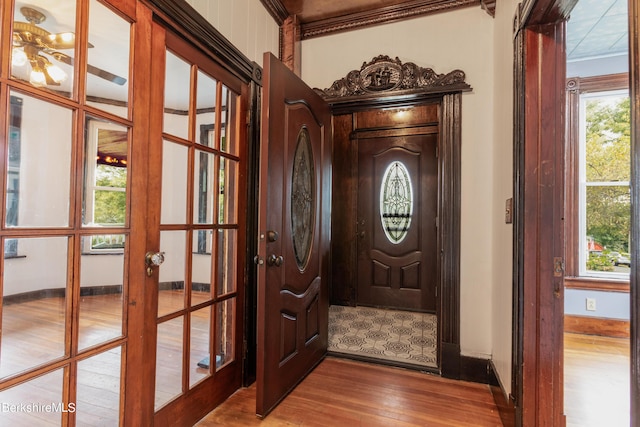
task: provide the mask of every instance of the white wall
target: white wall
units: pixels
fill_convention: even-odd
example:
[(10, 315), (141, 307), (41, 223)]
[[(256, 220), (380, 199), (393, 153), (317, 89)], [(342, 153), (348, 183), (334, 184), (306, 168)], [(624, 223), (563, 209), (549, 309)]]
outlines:
[(512, 247), (513, 229), (512, 224), (505, 224), (505, 201), (513, 196), (513, 50), (513, 19), (519, 0), (506, 0), (499, 3), (496, 9), (494, 41), (495, 54), (494, 113), (493, 117), (495, 134), (493, 150), (494, 168), (493, 231), (492, 264), (494, 284), (492, 302), (492, 321), (493, 335), (492, 359), (502, 385), (506, 393), (511, 393), (512, 327)]
[(203, 16), (226, 38), (246, 56), (257, 63), (262, 65), (262, 54), (267, 51), (273, 52), (277, 57), (279, 48), (279, 28), (274, 20), (258, 0), (187, 0), (187, 2)]
[[(464, 355), (490, 359), (492, 351), (492, 318), (494, 267), (491, 251), (495, 225), (491, 217), (495, 214), (494, 203), (494, 89), (494, 20), (478, 6), (345, 33), (302, 41), (302, 78), (311, 87), (326, 88), (353, 69), (360, 69), (362, 64), (381, 54), (399, 58), (403, 62), (413, 62), (422, 67), (431, 67), (438, 73), (446, 73), (459, 68), (466, 73), (466, 80), (474, 89), (462, 96), (462, 199), (461, 308), (461, 348)], [(506, 264), (501, 268), (511, 268)]]

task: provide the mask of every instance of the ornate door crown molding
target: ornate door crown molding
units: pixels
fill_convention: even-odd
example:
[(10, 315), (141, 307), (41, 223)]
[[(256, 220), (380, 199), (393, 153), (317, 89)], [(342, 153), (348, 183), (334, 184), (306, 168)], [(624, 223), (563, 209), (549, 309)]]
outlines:
[(315, 89), (324, 99), (331, 103), (382, 97), (418, 94), (431, 94), (470, 91), (472, 87), (465, 82), (465, 73), (460, 70), (454, 70), (446, 74), (438, 74), (430, 68), (422, 68), (411, 62), (402, 63), (399, 58), (392, 59), (385, 55), (379, 55), (368, 63), (364, 62), (360, 70), (352, 70), (345, 77), (335, 81), (329, 89)]

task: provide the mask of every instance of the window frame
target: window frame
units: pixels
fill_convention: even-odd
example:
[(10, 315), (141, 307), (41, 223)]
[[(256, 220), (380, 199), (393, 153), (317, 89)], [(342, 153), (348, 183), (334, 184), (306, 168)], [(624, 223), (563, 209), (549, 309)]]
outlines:
[[(106, 228), (125, 228), (128, 212), (125, 212), (125, 223), (106, 226), (94, 223), (95, 197), (96, 190), (104, 191), (125, 192), (129, 191), (128, 178), (127, 179), (127, 186), (123, 188), (99, 186), (95, 184), (96, 176), (96, 159), (98, 151), (98, 132), (102, 129), (118, 131), (125, 131), (126, 126), (115, 122), (106, 121), (94, 116), (87, 118), (86, 140), (85, 147), (86, 151), (84, 179), (84, 211), (83, 228), (105, 227)], [(101, 236), (123, 236), (127, 233), (97, 233), (84, 237), (82, 254), (123, 254), (125, 246), (124, 239), (122, 242), (122, 247), (117, 247), (102, 249), (93, 247), (92, 241), (94, 237)], [(129, 133), (131, 129), (127, 128), (125, 132)], [(87, 222), (90, 216), (91, 221)], [(128, 154), (129, 148), (126, 149)]]
[(580, 241), (581, 237), (581, 218), (582, 212), (581, 187), (585, 185), (581, 180), (581, 95), (603, 92), (615, 92), (629, 89), (629, 77), (628, 73), (615, 74), (589, 77), (577, 77), (567, 79), (567, 127), (565, 208), (565, 230), (566, 238), (565, 261), (565, 277), (566, 286), (575, 288), (601, 290), (629, 291), (629, 276), (623, 274), (599, 273), (588, 273), (582, 271), (580, 251), (585, 247)]
[[(22, 123), (22, 112), (23, 98), (11, 94), (10, 99), (10, 115), (8, 142), (9, 149), (7, 155), (6, 163), (7, 173), (5, 211), (5, 227), (14, 227), (19, 225), (19, 204), (20, 182), (21, 145)], [(3, 250), (5, 259), (15, 258), (19, 257), (18, 248), (18, 239), (14, 238), (5, 238)], [(11, 147), (18, 152), (16, 158), (12, 159), (10, 155)], [(11, 204), (9, 199), (11, 196)]]

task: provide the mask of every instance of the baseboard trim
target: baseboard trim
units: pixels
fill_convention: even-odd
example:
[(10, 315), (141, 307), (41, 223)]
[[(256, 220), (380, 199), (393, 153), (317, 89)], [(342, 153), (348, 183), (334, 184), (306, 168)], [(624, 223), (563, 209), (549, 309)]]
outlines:
[(459, 344), (449, 343), (440, 341), (440, 359), (439, 363), (441, 371), (441, 376), (452, 379), (460, 379), (460, 368), (461, 364), (460, 359), (461, 357)]
[(491, 360), (479, 358), (461, 355), (460, 358), (460, 380), (486, 384), (491, 384), (490, 370), (489, 366)]
[[(54, 288), (50, 289), (45, 289), (30, 291), (22, 293), (4, 296), (2, 302), (6, 305), (24, 303), (37, 300), (49, 298), (63, 298), (66, 296), (67, 292), (65, 288)], [(122, 294), (122, 285), (106, 285), (104, 286), (88, 286), (80, 288), (80, 295), (84, 296), (109, 295), (114, 294)]]
[(501, 420), (504, 427), (516, 427), (516, 412), (514, 403), (507, 395), (502, 385), (492, 360), (489, 360), (489, 373), (490, 379), (489, 383), (491, 392), (495, 403), (498, 409)]
[(626, 320), (606, 318), (602, 318), (574, 315), (564, 315), (564, 331), (566, 332), (620, 338), (630, 338), (630, 322)]
[(442, 377), (458, 380), (468, 381), (485, 384), (490, 384), (491, 379), (489, 374), (490, 370), (490, 359), (485, 359), (462, 355), (458, 344), (446, 343), (441, 343), (441, 357), (440, 364)]

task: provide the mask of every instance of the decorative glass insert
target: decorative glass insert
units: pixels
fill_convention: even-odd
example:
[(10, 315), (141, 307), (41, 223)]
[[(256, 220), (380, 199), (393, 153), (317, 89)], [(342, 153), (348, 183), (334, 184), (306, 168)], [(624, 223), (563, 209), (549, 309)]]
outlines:
[(311, 250), (314, 219), (315, 196), (314, 165), (309, 133), (306, 127), (302, 127), (298, 135), (293, 164), (291, 195), (291, 219), (293, 246), (297, 265), (300, 270), (304, 270)]
[(413, 210), (413, 195), (411, 181), (408, 170), (402, 162), (396, 161), (388, 166), (382, 179), (382, 183), (380, 193), (380, 212), (382, 227), (388, 240), (394, 244), (399, 244), (406, 236), (410, 227)]

